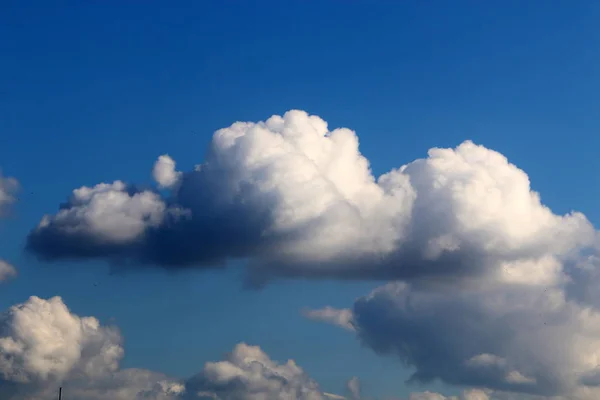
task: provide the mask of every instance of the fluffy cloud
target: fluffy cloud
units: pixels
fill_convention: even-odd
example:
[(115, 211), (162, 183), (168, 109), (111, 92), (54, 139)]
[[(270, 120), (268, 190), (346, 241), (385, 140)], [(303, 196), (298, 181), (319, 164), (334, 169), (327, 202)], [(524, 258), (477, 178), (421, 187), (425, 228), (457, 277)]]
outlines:
[(361, 388), (360, 381), (358, 377), (354, 377), (347, 381), (346, 387), (348, 394), (349, 400), (360, 400), (361, 398)]
[[(355, 302), (350, 323), (354, 326), (360, 340), (379, 354), (393, 355), (416, 370), (410, 380), (425, 383), (438, 379), (453, 385), (491, 388), (498, 392), (494, 398), (510, 399), (509, 393), (536, 395), (540, 398), (591, 399), (600, 398), (599, 384), (600, 368), (600, 310), (587, 301), (569, 294), (578, 281), (567, 274), (565, 279), (554, 285), (538, 285), (501, 281), (458, 285), (452, 283), (432, 284), (397, 282), (386, 284)], [(335, 320), (327, 321), (336, 324)]]
[[(116, 327), (102, 326), (95, 317), (80, 317), (72, 313), (58, 296), (47, 300), (32, 296), (27, 302), (12, 307), (0, 315), (0, 392), (5, 400), (42, 400), (55, 397), (59, 386), (64, 387), (65, 397), (82, 400), (205, 400), (209, 399), (228, 400), (322, 400), (333, 399), (362, 400), (358, 378), (352, 378), (347, 385), (348, 397), (323, 392), (316, 381), (310, 377), (292, 359), (282, 363), (273, 360), (259, 347), (240, 343), (221, 361), (207, 362), (199, 373), (185, 380), (177, 380), (160, 373), (141, 369), (119, 369), (119, 362), (124, 354), (121, 337)], [(465, 391), (460, 397), (447, 397), (432, 392), (412, 393), (408, 400), (539, 400), (548, 399), (534, 396), (512, 398), (510, 394), (488, 390), (473, 389)]]
[(151, 387), (160, 379), (166, 379), (164, 375), (142, 370), (119, 370), (119, 362), (123, 355), (120, 335), (117, 329), (100, 325), (99, 321), (92, 317), (80, 317), (72, 313), (58, 296), (47, 300), (32, 296), (27, 302), (12, 307), (0, 315), (0, 390), (3, 399), (18, 399), (39, 400), (54, 397), (60, 385), (68, 388), (70, 398), (79, 398), (85, 400), (98, 400), (108, 398), (119, 400), (133, 400), (138, 392)]
[[(12, 205), (16, 200), (15, 194), (19, 186), (19, 185), (16, 179), (9, 177), (4, 177), (0, 170), (0, 218), (5, 215), (10, 205)], [(1, 259), (0, 260), (0, 282), (6, 281), (8, 279), (16, 276), (16, 269), (9, 263)]]
[(324, 400), (324, 394), (320, 390), (318, 384), (313, 380), (292, 360), (279, 364), (270, 359), (259, 347), (247, 345), (243, 343), (237, 345), (224, 361), (207, 363), (201, 373), (186, 382), (187, 390), (193, 393), (202, 393), (206, 396), (227, 400), (251, 400), (274, 399), (314, 400)]
[(126, 259), (139, 264), (157, 264), (168, 268), (188, 266), (219, 266), (235, 258), (249, 259), (251, 275), (255, 283), (279, 276), (332, 277), (347, 279), (403, 279), (438, 276), (471, 277), (494, 274), (511, 281), (552, 283), (560, 277), (560, 259), (575, 248), (588, 245), (594, 240), (595, 230), (582, 214), (555, 215), (541, 203), (538, 194), (532, 191), (527, 175), (498, 153), (468, 141), (453, 149), (430, 149), (427, 158), (414, 161), (377, 178), (371, 173), (367, 159), (360, 154), (357, 135), (346, 127), (329, 131), (325, 120), (301, 111), (291, 111), (258, 123), (238, 122), (215, 133), (204, 163), (185, 173), (175, 171), (175, 163), (169, 156), (160, 156), (152, 172), (159, 187), (172, 189), (166, 198), (151, 190), (141, 190), (118, 181), (75, 190), (68, 202), (57, 214), (45, 216), (29, 237), (28, 248), (43, 259), (89, 258)]
[(47, 300), (32, 296), (27, 302), (12, 307), (0, 315), (0, 391), (2, 399), (13, 400), (21, 399), (40, 400), (54, 397), (59, 386), (63, 386), (69, 398), (85, 400), (109, 399), (114, 400), (186, 400), (211, 398), (227, 400), (269, 400), (274, 399), (307, 400), (324, 400), (326, 396), (315, 382), (292, 360), (282, 363), (277, 363), (258, 347), (241, 343), (222, 361), (206, 363), (200, 373), (184, 381), (177, 381), (160, 373), (139, 369), (119, 369), (119, 362), (123, 356), (122, 339), (117, 328), (101, 325), (97, 319), (92, 317), (80, 317), (72, 313), (58, 296)]

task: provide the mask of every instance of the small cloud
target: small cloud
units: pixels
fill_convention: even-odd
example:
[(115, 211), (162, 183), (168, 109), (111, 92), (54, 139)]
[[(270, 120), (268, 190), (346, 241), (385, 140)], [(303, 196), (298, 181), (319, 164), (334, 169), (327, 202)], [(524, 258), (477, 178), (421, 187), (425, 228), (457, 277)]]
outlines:
[(12, 265), (5, 261), (0, 259), (0, 282), (2, 282), (14, 277), (18, 274), (17, 273), (16, 269)]
[(338, 326), (350, 331), (355, 331), (353, 323), (353, 314), (351, 309), (338, 309), (328, 306), (325, 307), (320, 309), (305, 309), (301, 311), (302, 315), (307, 318), (313, 320), (327, 323)]
[(161, 155), (157, 160), (154, 165), (152, 173), (154, 179), (159, 186), (159, 187), (164, 188), (170, 189), (176, 186), (179, 181), (181, 176), (181, 172), (176, 171), (176, 163), (170, 156), (166, 155)]
[(349, 400), (360, 400), (361, 398), (361, 388), (360, 381), (358, 377), (352, 377), (346, 384), (346, 388), (349, 394)]

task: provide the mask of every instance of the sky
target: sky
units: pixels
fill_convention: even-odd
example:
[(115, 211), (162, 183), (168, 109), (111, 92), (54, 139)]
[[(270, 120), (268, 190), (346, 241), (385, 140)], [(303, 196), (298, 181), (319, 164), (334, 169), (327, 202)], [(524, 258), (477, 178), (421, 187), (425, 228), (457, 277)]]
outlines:
[[(33, 1), (5, 1), (0, 7), (0, 261), (0, 310), (14, 310), (0, 316), (0, 388), (14, 398), (39, 399), (61, 384), (72, 391), (70, 399), (92, 400), (110, 392), (115, 399), (175, 399), (200, 390), (226, 400), (319, 399), (326, 393), (374, 399), (444, 400), (433, 392), (462, 399), (596, 399), (600, 376), (591, 355), (600, 343), (600, 299), (594, 292), (600, 278), (599, 201), (599, 96), (600, 4), (592, 1), (431, 1), (427, 2), (307, 1), (177, 1), (66, 1), (53, 3)], [(262, 375), (232, 383), (231, 370), (248, 372), (240, 362), (258, 358)], [(364, 394), (358, 396), (345, 386), (355, 376)], [(290, 358), (303, 369), (302, 375), (285, 363)], [(287, 387), (279, 388), (278, 375), (286, 376)]]

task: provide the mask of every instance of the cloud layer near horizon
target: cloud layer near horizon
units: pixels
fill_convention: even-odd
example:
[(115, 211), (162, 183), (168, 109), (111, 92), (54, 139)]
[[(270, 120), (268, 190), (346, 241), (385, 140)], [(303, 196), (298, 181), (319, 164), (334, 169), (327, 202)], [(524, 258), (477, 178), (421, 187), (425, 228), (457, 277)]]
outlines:
[(165, 198), (156, 190), (142, 190), (120, 181), (76, 189), (56, 215), (46, 215), (28, 237), (28, 249), (44, 260), (100, 258), (133, 264), (154, 264), (166, 268), (222, 266), (231, 259), (246, 259), (250, 261), (249, 276), (257, 284), (274, 277), (330, 277), (342, 279), (418, 279), (424, 277), (478, 277), (498, 273), (508, 280), (534, 280), (551, 283), (558, 278), (559, 259), (577, 247), (590, 245), (595, 239), (595, 230), (582, 214), (555, 215), (540, 202), (539, 195), (531, 190), (528, 176), (499, 153), (467, 141), (452, 149), (430, 149), (427, 158), (410, 162), (377, 178), (371, 173), (368, 160), (360, 153), (356, 133), (343, 127), (329, 131), (325, 120), (301, 111), (289, 111), (283, 116), (273, 116), (263, 123), (238, 122), (215, 133), (204, 161), (189, 172), (178, 172), (173, 158), (160, 156), (152, 171), (158, 187), (170, 193)]
[[(65, 398), (84, 400), (199, 400), (203, 399), (238, 400), (325, 400), (345, 397), (328, 394), (292, 360), (282, 363), (275, 362), (260, 347), (239, 343), (222, 361), (207, 362), (199, 373), (187, 379), (178, 380), (160, 373), (141, 369), (121, 369), (119, 365), (124, 353), (120, 331), (115, 327), (102, 325), (95, 317), (80, 317), (70, 311), (59, 296), (45, 300), (34, 296), (24, 303), (16, 305), (0, 314), (0, 392), (3, 400), (44, 400), (55, 396), (60, 385), (64, 388)], [(358, 380), (354, 378), (349, 384), (355, 400), (359, 400)]]

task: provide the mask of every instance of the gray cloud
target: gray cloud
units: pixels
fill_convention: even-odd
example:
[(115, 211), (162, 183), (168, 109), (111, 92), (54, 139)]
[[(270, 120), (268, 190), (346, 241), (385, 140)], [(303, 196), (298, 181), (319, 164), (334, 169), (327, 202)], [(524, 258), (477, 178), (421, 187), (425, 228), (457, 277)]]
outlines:
[[(499, 276), (497, 280), (457, 286), (454, 282), (429, 284), (400, 282), (388, 283), (356, 301), (350, 318), (361, 342), (381, 355), (393, 355), (415, 370), (410, 381), (427, 383), (438, 379), (449, 384), (461, 386), (483, 387), (495, 390), (494, 398), (505, 399), (539, 398), (574, 399), (599, 399), (600, 353), (600, 305), (585, 296), (571, 296), (570, 292), (581, 293), (574, 289), (583, 279), (569, 275), (568, 271), (584, 268), (591, 269), (588, 257), (581, 263), (563, 269), (561, 277), (552, 284), (506, 280)], [(326, 322), (337, 324), (335, 320), (322, 318)], [(329, 314), (335, 315), (335, 309), (328, 308)]]
[[(34, 296), (24, 303), (15, 305), (0, 315), (0, 392), (5, 400), (44, 400), (55, 396), (60, 385), (64, 388), (65, 398), (83, 400), (200, 400), (204, 399), (233, 400), (318, 400), (337, 399), (358, 400), (362, 398), (358, 378), (353, 378), (347, 383), (348, 397), (323, 392), (318, 383), (292, 360), (281, 362), (274, 361), (260, 347), (240, 343), (220, 361), (207, 362), (199, 373), (187, 379), (179, 380), (160, 373), (137, 368), (121, 369), (119, 365), (124, 353), (123, 340), (117, 328), (103, 325), (95, 317), (80, 317), (71, 312), (59, 297), (43, 299)], [(571, 400), (585, 397), (543, 397), (532, 395), (520, 395), (516, 397), (510, 393), (485, 389), (467, 389), (458, 397), (448, 397), (432, 392), (412, 393), (408, 400)], [(493, 361), (493, 357), (479, 357), (484, 364)]]
[(354, 331), (352, 310), (348, 309), (338, 309), (328, 306), (321, 309), (306, 309), (302, 310), (302, 315), (309, 319), (325, 322), (339, 326), (350, 331)]

